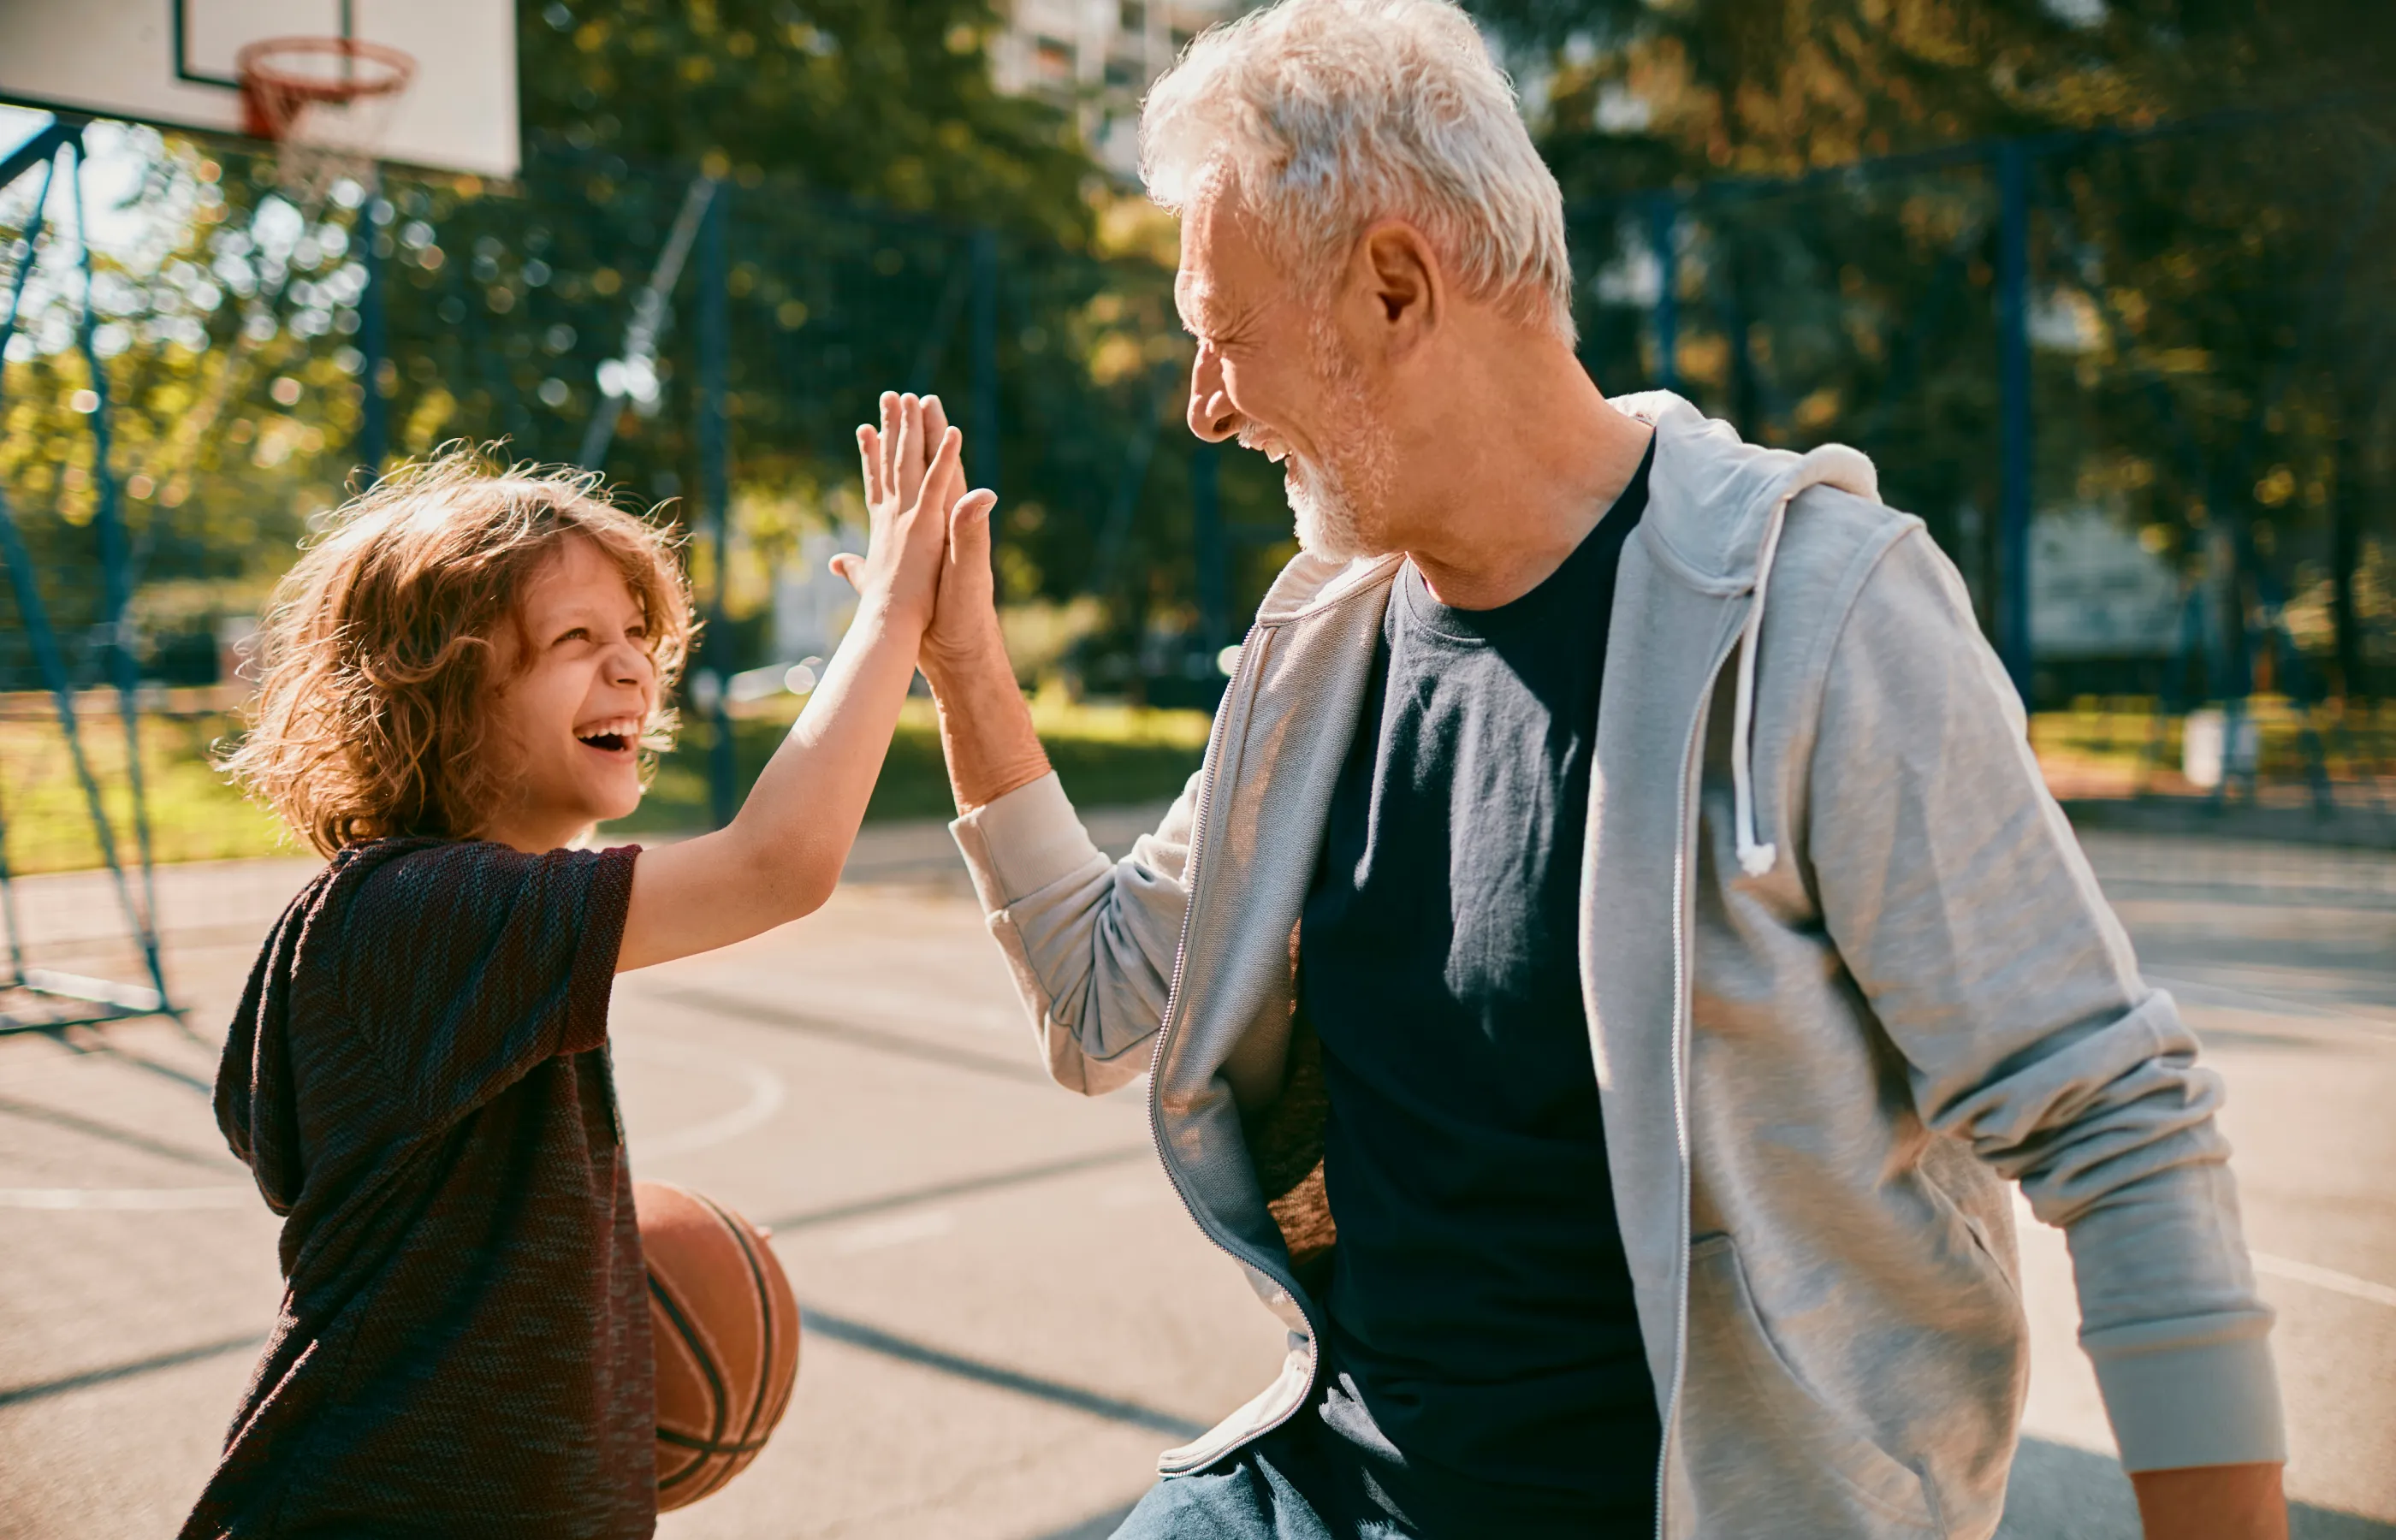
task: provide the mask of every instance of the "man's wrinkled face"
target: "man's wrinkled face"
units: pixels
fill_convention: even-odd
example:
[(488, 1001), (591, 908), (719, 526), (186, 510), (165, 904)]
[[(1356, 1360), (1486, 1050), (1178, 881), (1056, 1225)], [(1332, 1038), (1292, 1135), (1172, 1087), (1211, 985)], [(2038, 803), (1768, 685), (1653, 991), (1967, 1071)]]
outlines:
[(1289, 278), (1254, 240), (1247, 218), (1218, 184), (1194, 198), (1183, 214), (1181, 262), (1175, 291), (1184, 324), (1199, 342), (1189, 412), (1191, 431), (1211, 443), (1231, 438), (1281, 464), (1300, 544), (1311, 552), (1339, 560), (1388, 551), (1388, 498), (1395, 443), (1332, 313), (1333, 292), (1312, 293)]

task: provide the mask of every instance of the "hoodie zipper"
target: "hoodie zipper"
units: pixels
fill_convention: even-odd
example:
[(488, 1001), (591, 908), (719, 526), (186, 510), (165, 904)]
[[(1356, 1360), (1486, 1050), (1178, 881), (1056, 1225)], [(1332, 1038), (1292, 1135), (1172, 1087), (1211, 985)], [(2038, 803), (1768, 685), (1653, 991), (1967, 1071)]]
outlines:
[[(1220, 1232), (1191, 1193), (1170, 1150), (1163, 1124), (1160, 1072), (1183, 999), (1184, 976), (1199, 903), (1204, 843), (1214, 810), (1216, 771), (1229, 736), (1232, 710), (1244, 708), (1257, 637), (1266, 627), (1253, 627), (1240, 651), (1205, 759), (1191, 831), (1190, 856), (1184, 874), (1189, 895), (1166, 1002), (1151, 1055), (1148, 1105), (1151, 1138), (1178, 1198), (1202, 1234), (1233, 1260), (1273, 1278), (1303, 1316), (1309, 1330), (1309, 1384), (1320, 1371), (1322, 1329), (1296, 1280), (1281, 1278), (1267, 1262), (1243, 1255), (1241, 1247)], [(1295, 1406), (1266, 1426), (1253, 1429), (1239, 1442), (1247, 1443), (1286, 1422), (1299, 1409)]]
[(1686, 1367), (1691, 1187), (1691, 1156), (1684, 1067), (1690, 1024), (1692, 950), (1689, 923), (1690, 868), (1695, 850), (1697, 800), (1695, 791), (1702, 774), (1702, 748), (1719, 680), (1741, 632), (1734, 631), (1731, 644), (1721, 649), (1709, 670), (1683, 760), (1673, 886), (1674, 993), (1671, 1053), (1671, 1080), (1679, 1192), (1676, 1207), (1675, 1288), (1675, 1338), (1671, 1380), (1663, 1412), (1656, 1487), (1656, 1540), (1666, 1540), (1668, 1476), (1677, 1430), (1678, 1406)]

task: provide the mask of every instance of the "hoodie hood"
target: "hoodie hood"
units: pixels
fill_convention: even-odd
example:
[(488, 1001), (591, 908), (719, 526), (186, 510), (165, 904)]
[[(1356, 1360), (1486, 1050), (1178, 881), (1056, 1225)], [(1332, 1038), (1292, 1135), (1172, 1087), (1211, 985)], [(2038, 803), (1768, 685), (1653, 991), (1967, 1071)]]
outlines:
[(409, 838), (343, 849), (288, 905), (253, 965), (238, 1009), (227, 1031), (215, 1089), (216, 1118), (232, 1151), (250, 1167), (262, 1196), (274, 1214), (286, 1216), (299, 1201), (307, 1174), (289, 1037), (291, 1023), (304, 989), (310, 1001), (323, 1001), (328, 989), (338, 1000), (339, 981), (325, 977), (317, 953), (337, 951), (330, 942), (347, 901), (366, 875), (385, 859), (436, 842)]
[(1641, 524), (1651, 550), (1677, 578), (1704, 592), (1724, 595), (1746, 593), (1766, 578), (1778, 527), (1792, 498), (1812, 486), (1825, 484), (1873, 502), (1879, 499), (1876, 470), (1867, 457), (1845, 445), (1827, 444), (1803, 453), (1746, 444), (1728, 422), (1706, 417), (1697, 406), (1671, 392), (1655, 391), (1610, 399), (1615, 409), (1654, 427), (1657, 440), (1648, 509)]
[[(1771, 870), (1778, 850), (1757, 837), (1753, 790), (1752, 715), (1757, 649), (1779, 536), (1793, 500), (1809, 488), (1823, 485), (1877, 503), (1877, 470), (1861, 451), (1830, 443), (1803, 453), (1748, 445), (1728, 422), (1706, 417), (1695, 405), (1671, 392), (1657, 391), (1610, 398), (1611, 407), (1653, 427), (1656, 440), (1646, 511), (1635, 535), (1667, 572), (1699, 593), (1723, 598), (1754, 594), (1741, 634), (1733, 719), (1733, 770), (1738, 853), (1741, 866), (1751, 877)], [(1287, 621), (1385, 580), (1404, 559), (1391, 554), (1344, 562), (1303, 553), (1284, 569), (1258, 608), (1258, 625)]]
[(239, 1007), (227, 1031), (215, 1088), (215, 1109), (219, 1125), (234, 1155), (249, 1165), (267, 1205), (278, 1215), (288, 1215), (303, 1179), (287, 1030), (297, 957), (309, 917), (327, 882), (321, 874), (286, 910), (254, 964)]
[(1657, 436), (1648, 506), (1641, 529), (1661, 565), (1701, 592), (1726, 597), (1752, 592), (1739, 644), (1731, 746), (1737, 847), (1740, 867), (1750, 877), (1766, 874), (1777, 861), (1777, 847), (1758, 838), (1754, 792), (1753, 705), (1757, 659), (1774, 557), (1793, 499), (1810, 487), (1827, 485), (1870, 501), (1878, 501), (1877, 471), (1866, 456), (1844, 445), (1825, 444), (1804, 453), (1749, 445), (1726, 421), (1706, 418), (1692, 403), (1660, 390), (1615, 399), (1615, 408), (1653, 426)]

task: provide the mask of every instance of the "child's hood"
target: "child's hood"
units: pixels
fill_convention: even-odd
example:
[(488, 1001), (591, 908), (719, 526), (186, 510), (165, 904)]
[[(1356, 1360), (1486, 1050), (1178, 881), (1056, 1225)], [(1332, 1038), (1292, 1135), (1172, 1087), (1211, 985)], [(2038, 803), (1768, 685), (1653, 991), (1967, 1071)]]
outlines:
[(233, 1152), (250, 1166), (266, 1202), (278, 1215), (289, 1214), (302, 1183), (300, 1129), (288, 1041), (288, 1025), (300, 956), (312, 921), (320, 916), (341, 863), (335, 862), (291, 902), (261, 949), (226, 1036), (214, 1095), (217, 1119)]
[[(277, 1215), (287, 1215), (298, 1201), (305, 1176), (301, 1131), (289, 1037), (296, 999), (313, 952), (334, 946), (341, 912), (361, 881), (383, 857), (408, 847), (409, 842), (386, 842), (344, 850), (293, 899), (261, 949), (226, 1036), (216, 1085), (215, 1107), (219, 1125), (233, 1153), (250, 1166), (266, 1202)], [(326, 981), (311, 978), (311, 989), (323, 989)]]

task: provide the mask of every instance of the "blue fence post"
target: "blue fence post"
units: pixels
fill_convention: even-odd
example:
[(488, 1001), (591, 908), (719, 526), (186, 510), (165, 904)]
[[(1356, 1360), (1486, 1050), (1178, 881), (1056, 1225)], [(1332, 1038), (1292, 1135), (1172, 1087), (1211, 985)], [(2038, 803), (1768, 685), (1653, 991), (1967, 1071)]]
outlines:
[(998, 332), (998, 265), (996, 237), (992, 230), (979, 229), (972, 235), (969, 257), (972, 272), (972, 360), (970, 458), (978, 471), (978, 484), (995, 492), (1000, 488), (1001, 457), (997, 347)]
[(1657, 354), (1657, 384), (1659, 389), (1678, 391), (1677, 365), (1678, 273), (1676, 237), (1679, 211), (1677, 198), (1670, 192), (1657, 195), (1649, 206), (1649, 238), (1658, 274), (1658, 289), (1653, 313)]
[(354, 451), (366, 487), (378, 481), (389, 452), (389, 401), (384, 393), (383, 376), (389, 362), (385, 288), (388, 232), (393, 209), (384, 196), (379, 169), (362, 206), (360, 259), (365, 272), (365, 285), (358, 301), (356, 345), (361, 355), (359, 377), (362, 383), (361, 416)]
[(699, 375), (699, 442), (705, 508), (713, 566), (704, 652), (714, 685), (710, 708), (712, 740), (709, 766), (711, 815), (714, 828), (727, 827), (738, 810), (739, 790), (729, 709), (730, 670), (726, 668), (730, 454), (726, 404), (729, 345), (727, 229), (729, 188), (718, 183), (708, 202), (699, 233), (699, 312), (697, 342)]
[(2030, 151), (2020, 140), (2007, 140), (1995, 148), (2000, 200), (1997, 275), (1998, 341), (2001, 402), (2001, 469), (1999, 537), (1998, 653), (2026, 707), (2031, 697), (2032, 648), (2030, 631), (2030, 538), (2033, 509), (2033, 464), (2029, 286)]

